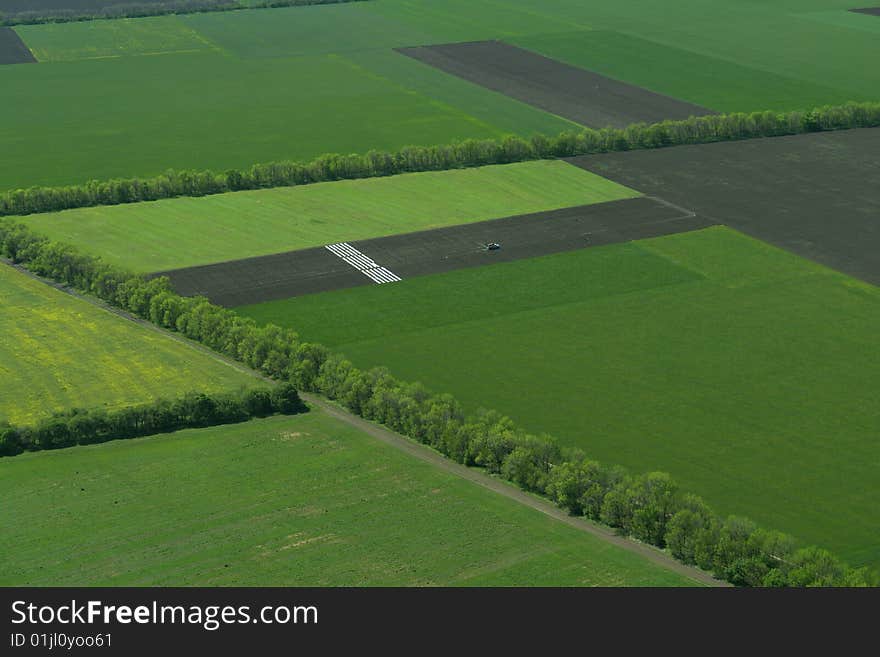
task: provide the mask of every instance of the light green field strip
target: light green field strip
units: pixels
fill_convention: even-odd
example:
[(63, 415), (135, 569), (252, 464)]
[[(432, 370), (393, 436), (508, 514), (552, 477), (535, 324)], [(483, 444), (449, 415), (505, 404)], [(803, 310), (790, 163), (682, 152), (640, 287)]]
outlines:
[(359, 366), (387, 365), (395, 375), (459, 397), (469, 408), (497, 408), (533, 431), (545, 431), (605, 462), (623, 464), (637, 472), (665, 470), (721, 512), (741, 514), (836, 552), (854, 564), (880, 566), (880, 488), (876, 486), (880, 428), (880, 353), (876, 348), (876, 328), (880, 323), (880, 289), (872, 287), (722, 227), (684, 234), (406, 280), (398, 283), (307, 296), (239, 309), (259, 321), (294, 327), (305, 339), (322, 342), (346, 354)]
[(22, 218), (37, 231), (58, 240), (71, 243), (110, 262), (141, 271), (150, 272), (294, 250), (337, 242), (363, 239), (638, 196), (636, 192), (561, 161), (540, 161), (517, 164), (338, 182), (108, 207), (89, 208)]
[(0, 417), (19, 424), (30, 423), (51, 412), (77, 407), (119, 407), (127, 404), (147, 402), (156, 398), (177, 396), (191, 390), (208, 391), (233, 390), (258, 383), (256, 379), (184, 344), (67, 295), (0, 263)]
[(304, 416), (260, 420), (242, 424), (0, 459), (0, 550), (4, 556), (0, 585), (61, 586), (423, 586), (427, 585), (676, 586), (694, 584), (635, 555), (400, 452), (315, 410)]
[(91, 21), (21, 26), (14, 28), (31, 50), (39, 62), (63, 62), (79, 60), (114, 58), (141, 55), (157, 55), (220, 50), (175, 16)]
[(419, 2), (381, 0), (324, 6), (302, 7), (271, 11), (223, 12), (189, 15), (181, 18), (195, 30), (237, 56), (262, 58), (382, 50), (415, 45), (483, 40), (513, 35), (588, 28), (588, 22), (554, 18), (555, 7), (536, 7), (515, 6), (509, 2), (454, 0)]

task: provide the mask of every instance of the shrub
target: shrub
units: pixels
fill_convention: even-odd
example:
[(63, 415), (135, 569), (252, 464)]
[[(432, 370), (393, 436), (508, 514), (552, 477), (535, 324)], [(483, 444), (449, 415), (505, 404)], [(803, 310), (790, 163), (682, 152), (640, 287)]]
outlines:
[(194, 427), (203, 427), (242, 422), (255, 417), (264, 417), (275, 414), (294, 415), (308, 410), (291, 383), (282, 383), (273, 388), (253, 389), (231, 394), (190, 393), (176, 400), (158, 400), (152, 403), (115, 410), (95, 409), (75, 409), (61, 413), (55, 413), (31, 427), (0, 426), (0, 456), (13, 456), (25, 451), (35, 451), (106, 442), (110, 440), (133, 438)]

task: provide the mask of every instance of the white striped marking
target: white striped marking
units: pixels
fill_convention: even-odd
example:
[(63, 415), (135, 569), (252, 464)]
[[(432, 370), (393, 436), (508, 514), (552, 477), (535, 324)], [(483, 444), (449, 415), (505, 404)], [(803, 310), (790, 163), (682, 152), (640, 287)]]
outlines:
[(374, 261), (347, 243), (337, 243), (326, 245), (325, 248), (378, 284), (396, 282), (402, 279), (386, 268), (379, 265)]

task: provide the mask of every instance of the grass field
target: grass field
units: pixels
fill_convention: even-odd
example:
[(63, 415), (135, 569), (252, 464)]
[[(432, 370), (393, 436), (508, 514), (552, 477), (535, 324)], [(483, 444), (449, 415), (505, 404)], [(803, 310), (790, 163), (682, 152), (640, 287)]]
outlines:
[(471, 585), (687, 585), (693, 582), (535, 511), (410, 457), (314, 410), (306, 416), (260, 420), (241, 425), (181, 432), (172, 435), (0, 459), (0, 516), (1, 585), (112, 586)]
[(348, 181), (137, 204), (93, 208), (30, 216), (22, 219), (34, 229), (62, 242), (72, 243), (123, 267), (150, 272), (274, 253), (344, 241), (355, 240), (632, 197), (636, 192), (560, 161), (541, 161), (508, 165)]
[[(757, 108), (789, 109), (847, 102), (855, 96), (853, 91), (833, 87), (833, 81), (806, 80), (748, 66), (735, 59), (731, 60), (705, 53), (696, 53), (688, 49), (614, 31), (597, 31), (530, 36), (511, 40), (516, 44), (555, 59), (703, 106), (724, 111), (753, 111)], [(716, 83), (720, 79), (724, 80), (723, 86)]]
[(169, 167), (226, 169), (274, 159), (307, 159), (324, 152), (348, 152), (444, 142), (459, 138), (558, 132), (573, 124), (397, 55), (393, 47), (499, 38), (561, 59), (718, 110), (790, 109), (845, 100), (876, 99), (880, 78), (879, 68), (852, 64), (875, 60), (878, 54), (876, 17), (848, 13), (849, 2), (826, 0), (729, 3), (721, 0), (674, 0), (657, 4), (562, 0), (392, 0), (334, 5), (16, 28), (43, 64), (0, 68), (5, 103), (0, 104), (0, 189), (159, 173)]
[(140, 326), (60, 292), (5, 265), (0, 264), (0, 297), (2, 304), (0, 315), (0, 417), (16, 423), (31, 423), (48, 411), (103, 405), (115, 407), (178, 395), (191, 390), (210, 391), (233, 389), (257, 383), (253, 377), (148, 328)]
[[(505, 118), (521, 126), (517, 132), (558, 131), (571, 124), (500, 96), (491, 98), (486, 113), (499, 105), (500, 126), (487, 123), (450, 104), (432, 100), (385, 77), (367, 75), (355, 60), (335, 55), (310, 56), (295, 61), (281, 58), (239, 59), (204, 52), (123, 59), (95, 60), (38, 65), (31, 76), (20, 72), (24, 67), (5, 67), (0, 73), (0, 82), (9, 101), (0, 105), (0, 138), (5, 156), (0, 167), (0, 188), (82, 181), (91, 178), (158, 174), (170, 167), (218, 168), (243, 167), (258, 161), (310, 158), (326, 152), (364, 152), (370, 149), (396, 149), (408, 144), (446, 143), (454, 137), (496, 137), (514, 130), (504, 124)], [(58, 116), (56, 99), (65, 98), (65, 115)], [(35, 154), (53, 152), (51, 162)]]
[(400, 378), (422, 381), (434, 390), (452, 392), (471, 409), (481, 406), (500, 409), (532, 431), (546, 431), (604, 461), (623, 464), (636, 471), (667, 470), (686, 488), (701, 494), (720, 512), (742, 514), (833, 550), (855, 564), (880, 565), (876, 528), (880, 519), (880, 491), (875, 487), (880, 419), (875, 392), (880, 386), (880, 357), (873, 345), (880, 316), (880, 290), (721, 227), (685, 234), (407, 280), (393, 285), (358, 288), (240, 309), (244, 315), (297, 328), (305, 339), (323, 342), (345, 353), (359, 366), (386, 365)]
[(131, 19), (101, 20), (67, 23), (54, 23), (18, 26), (16, 30), (40, 62), (46, 63), (94, 59), (106, 59), (132, 55), (152, 55), (210, 51), (219, 49), (174, 16)]

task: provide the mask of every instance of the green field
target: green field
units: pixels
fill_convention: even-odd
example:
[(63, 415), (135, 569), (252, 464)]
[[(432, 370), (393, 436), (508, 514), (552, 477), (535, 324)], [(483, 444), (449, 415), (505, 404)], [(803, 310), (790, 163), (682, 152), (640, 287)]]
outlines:
[(859, 64), (877, 60), (877, 17), (846, 13), (852, 3), (841, 0), (772, 1), (672, 0), (661, 3), (565, 0), (377, 0), (361, 3), (23, 27), (16, 28), (42, 62), (35, 66), (0, 66), (4, 102), (0, 104), (0, 190), (40, 184), (74, 183), (94, 178), (154, 175), (169, 167), (226, 169), (276, 159), (307, 159), (325, 152), (349, 152), (448, 142), (459, 138), (558, 132), (573, 124), (395, 54), (393, 47), (500, 38), (546, 54), (718, 110), (792, 109), (846, 100), (875, 100), (880, 86), (880, 68)]
[(116, 407), (179, 395), (190, 390), (215, 391), (240, 388), (257, 382), (254, 377), (147, 327), (141, 326), (56, 290), (0, 263), (0, 411), (0, 417), (16, 423), (31, 423), (49, 411), (65, 410), (74, 407)]
[(164, 17), (89, 21), (69, 23), (53, 23), (17, 27), (16, 31), (27, 44), (38, 61), (42, 63), (97, 59), (107, 59), (133, 55), (163, 55), (220, 50), (173, 15)]
[[(84, 181), (93, 178), (159, 174), (169, 168), (217, 168), (244, 167), (258, 161), (311, 158), (322, 153), (394, 149), (413, 143), (426, 145), (449, 142), (453, 137), (497, 137), (510, 132), (558, 131), (572, 124), (493, 94), (485, 110), (492, 115), (497, 106), (500, 127), (476, 118), (452, 104), (431, 101), (423, 95), (382, 76), (367, 76), (355, 59), (330, 54), (303, 58), (240, 59), (208, 53), (185, 54), (5, 67), (0, 73), (5, 102), (0, 105), (0, 139), (5, 156), (0, 164), (0, 188)], [(65, 106), (63, 121), (56, 115), (59, 102)], [(42, 154), (52, 152), (49, 162)]]
[[(880, 415), (875, 393), (880, 387), (880, 355), (875, 347), (880, 311), (880, 290), (722, 227), (690, 233), (408, 280), (391, 285), (365, 287), (243, 308), (242, 314), (296, 328), (305, 339), (320, 341), (348, 355), (358, 366), (387, 365), (395, 375), (455, 394), (471, 409), (481, 406), (502, 410), (532, 431), (546, 431), (604, 461), (623, 464), (635, 471), (667, 470), (723, 513), (738, 513), (835, 551), (854, 564), (880, 566), (876, 529), (880, 520), (880, 490), (876, 485)], [(492, 302), (487, 304), (485, 290), (492, 290)]]
[(244, 424), (0, 459), (0, 554), (0, 586), (156, 586), (559, 585), (693, 585), (691, 581), (531, 509), (415, 459), (315, 410), (304, 416), (260, 420)]
[[(817, 80), (807, 80), (747, 66), (737, 59), (731, 60), (682, 48), (677, 44), (668, 45), (644, 38), (613, 31), (597, 30), (588, 33), (580, 32), (531, 36), (512, 40), (516, 45), (539, 52), (552, 58), (706, 107), (726, 111), (754, 111), (759, 108), (790, 109), (845, 103), (857, 96), (851, 90), (831, 87), (829, 83)], [(725, 80), (723, 85), (718, 85), (718, 80)]]
[(268, 254), (344, 241), (355, 240), (632, 197), (638, 193), (560, 161), (540, 161), (527, 163), (329, 183), (116, 206), (95, 207), (21, 218), (38, 232), (96, 254), (125, 268), (149, 272)]

